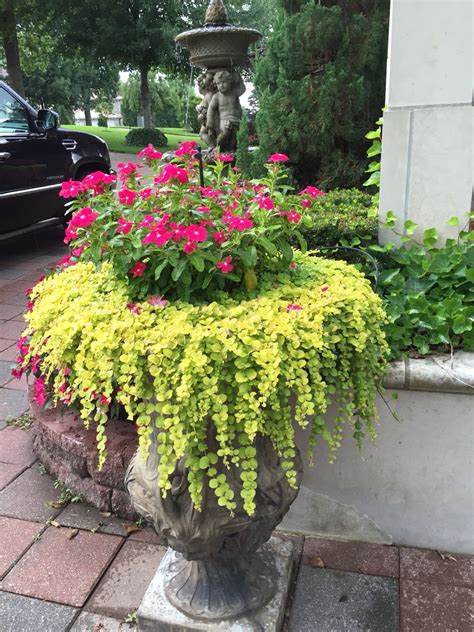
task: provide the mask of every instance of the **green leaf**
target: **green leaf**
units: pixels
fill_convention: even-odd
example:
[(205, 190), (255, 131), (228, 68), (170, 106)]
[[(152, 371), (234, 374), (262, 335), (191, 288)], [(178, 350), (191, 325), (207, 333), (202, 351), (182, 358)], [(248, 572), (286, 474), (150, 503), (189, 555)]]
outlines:
[(298, 241), (300, 248), (303, 253), (307, 251), (308, 247), (306, 239), (303, 236), (298, 230), (294, 231), (294, 235)]
[(374, 171), (370, 176), (363, 184), (365, 186), (379, 186), (380, 184), (380, 171)]
[(378, 141), (374, 141), (374, 142), (367, 152), (367, 157), (372, 157), (380, 154), (381, 152), (381, 142), (377, 140)]
[(414, 232), (418, 225), (414, 222), (410, 220), (407, 220), (404, 224), (405, 232), (406, 230), (406, 235), (413, 235)]
[(246, 268), (255, 268), (257, 261), (257, 248), (253, 245), (246, 249), (239, 249), (236, 253), (241, 259), (243, 263)]
[(180, 278), (184, 271), (187, 265), (187, 260), (183, 258), (182, 258), (173, 269), (171, 276), (173, 281), (177, 281)]
[(161, 274), (165, 268), (168, 264), (168, 260), (164, 260), (155, 268), (154, 275), (155, 280), (157, 280), (160, 278)]
[(400, 272), (400, 268), (396, 268), (396, 269), (385, 270), (380, 273), (379, 278), (378, 276), (380, 285), (388, 285), (398, 276)]
[(458, 226), (459, 224), (459, 219), (457, 216), (453, 216), (447, 221), (447, 225), (450, 226)]
[(381, 136), (381, 129), (379, 126), (376, 130), (370, 131), (364, 137), (370, 140), (375, 139), (379, 139)]
[(258, 240), (258, 241), (267, 252), (269, 254), (273, 256), (275, 256), (278, 252), (277, 247), (269, 240), (265, 237), (264, 236), (260, 236)]
[(200, 272), (204, 272), (205, 266), (204, 260), (203, 257), (198, 253), (194, 252), (189, 255), (189, 259), (194, 268)]

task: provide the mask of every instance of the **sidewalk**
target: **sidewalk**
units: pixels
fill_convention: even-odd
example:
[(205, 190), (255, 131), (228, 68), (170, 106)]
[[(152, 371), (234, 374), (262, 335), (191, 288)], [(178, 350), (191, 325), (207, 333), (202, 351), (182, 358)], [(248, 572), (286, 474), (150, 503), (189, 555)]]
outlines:
[[(24, 291), (33, 284), (47, 266), (61, 258), (66, 253), (60, 228), (0, 244), (0, 267), (0, 632), (123, 632), (133, 630), (135, 626), (120, 622), (132, 619), (164, 552), (152, 530), (97, 511), (80, 502), (69, 502), (71, 496), (47, 474), (32, 452), (31, 430), (6, 425), (7, 418), (16, 418), (26, 411), (25, 382), (10, 379), (10, 367), (16, 356), (15, 343), (23, 328), (21, 315), (25, 305)], [(433, 551), (350, 542), (341, 542), (295, 536), (301, 555), (289, 619), (285, 626), (288, 632), (426, 632), (472, 632), (474, 594), (473, 559), (467, 556), (442, 554)]]

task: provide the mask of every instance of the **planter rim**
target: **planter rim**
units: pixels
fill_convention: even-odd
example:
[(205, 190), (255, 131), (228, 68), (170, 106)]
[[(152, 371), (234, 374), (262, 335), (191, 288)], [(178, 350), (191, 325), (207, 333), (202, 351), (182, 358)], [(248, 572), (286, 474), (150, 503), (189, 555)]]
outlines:
[(408, 358), (390, 363), (389, 370), (384, 379), (384, 387), (392, 389), (450, 393), (474, 395), (474, 352), (456, 351), (453, 355), (447, 354), (436, 354), (417, 359)]

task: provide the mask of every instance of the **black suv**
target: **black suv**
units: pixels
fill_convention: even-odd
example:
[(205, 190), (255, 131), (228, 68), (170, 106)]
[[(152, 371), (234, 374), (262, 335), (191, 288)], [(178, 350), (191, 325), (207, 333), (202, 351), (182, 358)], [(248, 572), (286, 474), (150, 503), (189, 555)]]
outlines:
[(4, 83), (0, 80), (0, 240), (19, 234), (40, 226), (64, 223), (64, 200), (58, 195), (62, 182), (69, 179), (80, 180), (90, 173), (96, 171), (111, 173), (110, 157), (106, 143), (95, 135), (58, 128), (59, 120), (57, 114), (49, 110), (36, 110)]

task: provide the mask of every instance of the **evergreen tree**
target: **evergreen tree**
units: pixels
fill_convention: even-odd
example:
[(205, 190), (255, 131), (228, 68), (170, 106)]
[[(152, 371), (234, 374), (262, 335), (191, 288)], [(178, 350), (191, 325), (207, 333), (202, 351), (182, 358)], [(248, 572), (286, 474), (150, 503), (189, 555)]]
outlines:
[(276, 151), (288, 154), (296, 177), (301, 184), (317, 183), (325, 188), (358, 186), (363, 181), (366, 162), (364, 135), (378, 116), (384, 104), (385, 71), (388, 30), (389, 0), (327, 0), (319, 3), (314, 0), (280, 0), (280, 8), (273, 32), (269, 38), (264, 56), (257, 63), (255, 85), (260, 107), (257, 117), (257, 129), (260, 145), (259, 159), (262, 163), (267, 156)]

